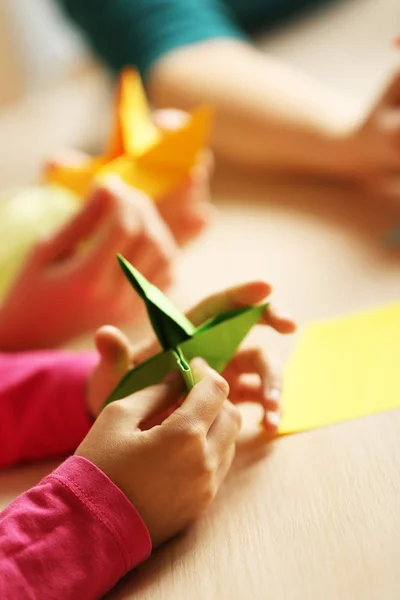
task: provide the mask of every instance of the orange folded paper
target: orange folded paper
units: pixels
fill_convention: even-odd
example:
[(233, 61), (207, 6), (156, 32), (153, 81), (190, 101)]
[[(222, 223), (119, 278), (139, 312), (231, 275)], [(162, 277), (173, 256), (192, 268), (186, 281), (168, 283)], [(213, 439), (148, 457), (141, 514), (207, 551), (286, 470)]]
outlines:
[(115, 123), (108, 147), (103, 155), (91, 158), (77, 166), (51, 166), (46, 173), (46, 182), (66, 187), (80, 196), (85, 196), (94, 181), (112, 173), (119, 175), (125, 182), (146, 193), (156, 201), (175, 189), (184, 182), (197, 162), (200, 152), (209, 144), (212, 112), (210, 107), (204, 106), (193, 111), (182, 126), (176, 129), (162, 130), (153, 123), (146, 97), (138, 72), (133, 69), (127, 69), (121, 73), (116, 96), (116, 110)]

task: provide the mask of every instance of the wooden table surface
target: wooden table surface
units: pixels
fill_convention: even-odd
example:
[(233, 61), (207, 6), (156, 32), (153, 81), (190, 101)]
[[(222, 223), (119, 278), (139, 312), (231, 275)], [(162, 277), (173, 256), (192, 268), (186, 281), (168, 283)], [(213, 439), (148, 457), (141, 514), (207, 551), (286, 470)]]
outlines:
[[(400, 586), (400, 411), (376, 415), (312, 432), (286, 437), (267, 444), (257, 432), (258, 415), (254, 407), (245, 411), (245, 426), (234, 467), (211, 509), (183, 536), (156, 552), (146, 564), (122, 581), (109, 597), (117, 599), (163, 600), (167, 598), (199, 600), (209, 599), (234, 600), (271, 598), (275, 600), (341, 599), (386, 600), (398, 598)], [(254, 277), (265, 278), (275, 284), (274, 300), (298, 318), (300, 326), (315, 317), (335, 315), (397, 299), (400, 294), (400, 254), (386, 252), (378, 238), (389, 224), (396, 222), (396, 209), (381, 210), (344, 190), (320, 185), (237, 181), (225, 176), (215, 190), (219, 212), (212, 227), (184, 256), (178, 270), (178, 281), (174, 294), (183, 308), (211, 291)], [(0, 505), (4, 506), (18, 494), (41, 478), (53, 465), (11, 470), (0, 475)], [(257, 328), (248, 341), (264, 344), (277, 364), (283, 366), (295, 341)]]
[[(258, 414), (255, 408), (245, 407), (245, 425), (233, 469), (211, 509), (184, 535), (157, 551), (146, 564), (125, 578), (108, 596), (115, 600), (265, 600), (398, 600), (400, 593), (400, 410), (380, 414), (303, 434), (286, 437), (267, 444), (257, 431)], [(182, 258), (173, 295), (183, 309), (214, 290), (254, 277), (267, 279), (275, 285), (273, 300), (297, 318), (301, 327), (314, 318), (338, 315), (400, 298), (400, 252), (388, 252), (380, 242), (381, 233), (400, 220), (400, 209), (367, 202), (345, 190), (325, 185), (236, 180), (228, 172), (215, 186), (214, 196), (219, 212), (212, 227)], [(82, 139), (104, 124), (105, 102), (97, 74), (11, 107), (0, 114), (0, 187), (31, 182), (37, 175), (40, 163), (60, 144), (81, 147)], [(359, 53), (361, 67), (348, 69), (348, 89), (365, 83), (364, 92), (375, 86), (388, 62), (385, 44), (396, 24), (397, 2), (386, 0), (384, 13), (380, 2), (364, 0), (364, 12), (354, 2), (341, 3), (351, 13), (347, 22), (353, 35), (347, 36), (345, 28), (323, 26), (316, 40), (300, 27), (296, 37), (268, 42), (281, 58), (294, 57), (301, 67), (312, 63), (317, 76), (331, 77), (316, 48), (333, 37), (332, 47), (337, 51), (337, 32), (344, 38), (339, 45), (347, 60)], [(52, 469), (55, 463), (11, 470), (0, 473), (0, 509)], [(251, 333), (249, 342), (263, 343), (280, 369), (286, 362), (297, 337), (282, 339), (259, 328)], [(354, 26), (358, 27), (361, 40), (367, 30), (368, 43), (354, 43)], [(342, 61), (337, 63), (337, 80), (343, 77)], [(362, 22), (370, 9), (377, 16)]]

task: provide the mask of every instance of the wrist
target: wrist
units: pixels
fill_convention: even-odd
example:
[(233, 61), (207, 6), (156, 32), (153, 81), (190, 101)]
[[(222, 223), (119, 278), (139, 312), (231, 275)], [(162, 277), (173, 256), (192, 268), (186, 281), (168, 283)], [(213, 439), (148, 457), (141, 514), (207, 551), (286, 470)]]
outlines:
[(22, 341), (21, 338), (16, 331), (12, 331), (9, 326), (9, 320), (7, 317), (5, 309), (0, 305), (0, 351), (6, 352), (10, 352), (21, 351), (26, 350)]

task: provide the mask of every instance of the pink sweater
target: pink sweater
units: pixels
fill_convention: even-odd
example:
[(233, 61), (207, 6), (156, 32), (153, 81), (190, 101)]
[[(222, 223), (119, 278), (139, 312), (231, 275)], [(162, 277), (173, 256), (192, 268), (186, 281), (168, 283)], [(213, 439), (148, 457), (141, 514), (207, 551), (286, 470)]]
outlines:
[[(91, 462), (81, 457), (72, 456), (37, 485), (20, 496), (0, 513), (0, 599), (5, 600), (40, 600), (96, 599), (101, 597), (128, 571), (147, 558), (151, 551), (150, 536), (141, 518), (121, 490)], [(19, 462), (44, 459), (67, 454), (74, 451), (92, 424), (85, 410), (85, 388), (88, 375), (95, 363), (97, 357), (91, 353), (80, 354), (56, 351), (12, 354), (0, 354), (0, 466), (10, 466)]]

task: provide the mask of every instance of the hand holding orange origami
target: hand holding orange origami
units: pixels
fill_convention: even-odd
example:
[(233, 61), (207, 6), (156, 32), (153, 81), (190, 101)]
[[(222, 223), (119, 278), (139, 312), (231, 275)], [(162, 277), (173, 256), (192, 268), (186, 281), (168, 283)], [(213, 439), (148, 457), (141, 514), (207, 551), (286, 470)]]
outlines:
[(121, 75), (116, 100), (116, 113), (114, 126), (108, 146), (102, 155), (92, 158), (88, 157), (78, 165), (51, 165), (46, 174), (46, 181), (63, 185), (83, 198), (87, 193), (94, 179), (98, 179), (110, 173), (119, 175), (125, 182), (149, 195), (156, 202), (181, 186), (196, 166), (202, 153), (206, 150), (210, 134), (211, 120), (211, 110), (207, 107), (201, 107), (189, 114), (181, 117), (176, 126), (157, 125), (157, 121), (153, 120), (138, 73), (133, 70), (126, 70)]

